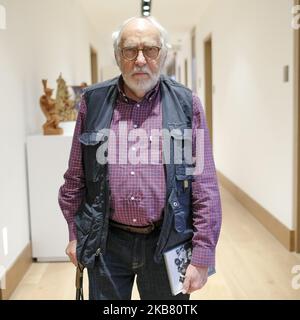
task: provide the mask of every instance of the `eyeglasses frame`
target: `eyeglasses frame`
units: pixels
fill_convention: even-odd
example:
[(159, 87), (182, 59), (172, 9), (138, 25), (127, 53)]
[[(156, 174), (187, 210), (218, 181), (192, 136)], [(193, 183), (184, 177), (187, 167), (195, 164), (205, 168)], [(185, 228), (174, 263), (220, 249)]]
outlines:
[[(160, 54), (162, 47), (163, 46), (146, 46), (142, 48), (133, 47), (129, 47), (129, 46), (127, 47), (119, 48), (119, 50), (121, 53), (122, 58), (129, 61), (133, 61), (137, 59), (138, 56), (140, 51), (142, 51), (143, 53), (143, 55), (146, 60), (150, 59), (151, 60), (157, 60)], [(158, 54), (156, 58), (150, 58), (148, 57), (144, 54), (144, 49), (148, 47), (152, 48), (154, 47), (158, 49)], [(135, 57), (131, 59), (128, 58), (124, 56), (123, 51), (123, 50), (127, 48), (133, 48), (137, 49), (137, 53)]]

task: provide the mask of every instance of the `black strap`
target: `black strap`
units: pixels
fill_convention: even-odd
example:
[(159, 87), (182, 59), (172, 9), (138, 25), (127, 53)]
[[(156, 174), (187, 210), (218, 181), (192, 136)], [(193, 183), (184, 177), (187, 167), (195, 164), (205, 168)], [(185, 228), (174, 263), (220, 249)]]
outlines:
[(83, 291), (83, 282), (84, 266), (79, 263), (78, 263), (76, 271), (76, 279), (75, 283), (76, 287), (76, 300), (84, 300)]

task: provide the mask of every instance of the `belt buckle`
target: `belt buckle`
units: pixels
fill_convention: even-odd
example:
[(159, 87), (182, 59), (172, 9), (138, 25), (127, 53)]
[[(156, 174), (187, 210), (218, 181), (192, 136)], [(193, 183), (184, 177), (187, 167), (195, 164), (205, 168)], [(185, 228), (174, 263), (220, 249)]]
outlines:
[(153, 222), (151, 222), (150, 227), (149, 233), (153, 231), (155, 228), (155, 226)]

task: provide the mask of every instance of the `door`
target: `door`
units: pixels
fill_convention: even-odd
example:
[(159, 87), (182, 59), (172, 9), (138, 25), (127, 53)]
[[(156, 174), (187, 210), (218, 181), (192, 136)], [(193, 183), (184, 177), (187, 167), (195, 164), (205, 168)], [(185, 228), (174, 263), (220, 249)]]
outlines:
[(184, 84), (187, 88), (188, 86), (188, 62), (186, 58), (184, 61)]
[(191, 59), (191, 70), (192, 84), (192, 88), (193, 92), (197, 93), (197, 70), (196, 51), (196, 30), (194, 27), (191, 33), (191, 51), (192, 55)]
[(213, 94), (212, 61), (212, 39), (210, 35), (204, 42), (204, 62), (205, 84), (205, 111), (207, 123), (210, 135), (212, 147), (213, 147)]
[(90, 46), (90, 51), (91, 69), (91, 83), (94, 84), (98, 82), (98, 61), (97, 54), (96, 50), (95, 50), (91, 47)]
[(180, 84), (181, 82), (181, 68), (179, 64), (177, 74), (177, 80)]

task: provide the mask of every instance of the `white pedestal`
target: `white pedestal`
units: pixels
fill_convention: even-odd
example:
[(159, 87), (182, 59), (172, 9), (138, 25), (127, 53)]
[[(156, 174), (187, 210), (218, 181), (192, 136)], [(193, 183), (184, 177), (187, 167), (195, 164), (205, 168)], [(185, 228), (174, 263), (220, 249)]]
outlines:
[(69, 156), (72, 140), (72, 136), (50, 136), (38, 135), (27, 137), (27, 158), (30, 211), (30, 219), (33, 257), (41, 261), (63, 261), (68, 259), (65, 253), (65, 249), (68, 243), (68, 231), (67, 224), (60, 209), (58, 202), (58, 194), (59, 188), (64, 182), (63, 175), (67, 168)]
[(76, 121), (64, 121), (66, 122), (61, 122), (59, 123), (59, 127), (63, 129), (63, 135), (66, 136), (73, 136), (76, 124)]

